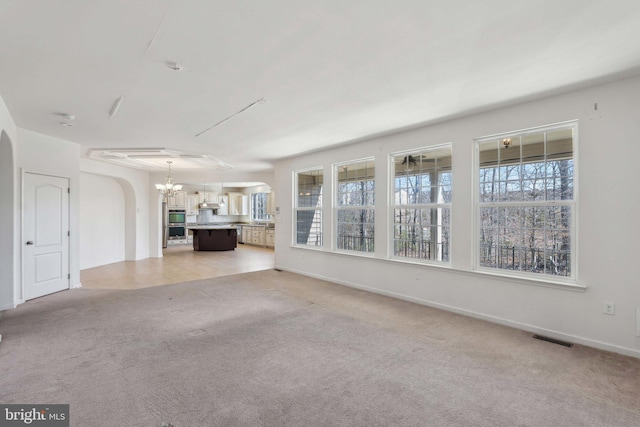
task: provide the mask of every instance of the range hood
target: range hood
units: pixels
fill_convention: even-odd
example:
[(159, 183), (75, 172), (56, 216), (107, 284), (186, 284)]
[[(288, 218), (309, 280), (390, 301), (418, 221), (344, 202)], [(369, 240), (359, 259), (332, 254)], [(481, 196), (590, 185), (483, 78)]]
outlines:
[(209, 210), (207, 209), (214, 210), (218, 210), (220, 207), (218, 203), (212, 202), (208, 202), (206, 203), (201, 203), (198, 205), (200, 210)]

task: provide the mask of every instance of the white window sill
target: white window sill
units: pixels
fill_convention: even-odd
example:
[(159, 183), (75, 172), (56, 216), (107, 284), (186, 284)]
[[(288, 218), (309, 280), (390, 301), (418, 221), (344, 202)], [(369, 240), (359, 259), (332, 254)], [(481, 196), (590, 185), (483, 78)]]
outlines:
[(510, 274), (501, 270), (485, 269), (477, 269), (470, 272), (474, 274), (484, 276), (489, 276), (498, 280), (503, 280), (511, 283), (518, 282), (523, 284), (553, 288), (578, 292), (583, 292), (587, 289), (587, 285), (579, 284), (577, 281), (569, 279), (564, 280), (560, 279), (554, 279), (555, 276), (534, 275), (530, 276), (525, 274)]

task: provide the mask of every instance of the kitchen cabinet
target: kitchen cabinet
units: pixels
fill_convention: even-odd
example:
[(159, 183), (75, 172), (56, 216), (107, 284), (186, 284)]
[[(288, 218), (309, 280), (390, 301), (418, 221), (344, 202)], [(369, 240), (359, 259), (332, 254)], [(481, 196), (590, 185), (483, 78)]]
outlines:
[(241, 193), (235, 192), (228, 192), (228, 199), (229, 203), (228, 214), (231, 215), (249, 215), (249, 207), (248, 196)]
[(264, 226), (251, 226), (243, 225), (243, 239), (245, 244), (250, 244), (260, 246), (266, 246), (266, 235)]
[(187, 193), (184, 191), (177, 191), (174, 196), (167, 199), (167, 207), (170, 209), (185, 209), (187, 201)]
[(275, 198), (273, 190), (269, 193), (267, 193), (266, 208), (266, 212), (268, 215), (275, 216), (276, 212), (275, 205)]
[(249, 196), (247, 195), (241, 194), (243, 195), (240, 195), (239, 205), (240, 207), (238, 215), (249, 215)]
[(265, 245), (268, 247), (274, 247), (275, 245), (275, 234), (273, 229), (266, 229), (265, 232)]
[(265, 231), (264, 227), (250, 227), (252, 228), (252, 232), (251, 234), (252, 238), (251, 242), (252, 244), (261, 246), (265, 246)]
[(198, 193), (199, 199), (199, 203), (204, 203), (205, 199), (207, 203), (214, 202), (218, 203), (217, 202), (218, 198), (218, 194), (217, 192), (213, 192), (205, 191), (207, 192), (201, 191), (199, 192)]
[(252, 243), (251, 238), (252, 227), (251, 227), (244, 225), (242, 227), (242, 239), (243, 243)]
[(188, 215), (195, 215), (199, 214), (199, 208), (200, 198), (198, 194), (188, 194), (187, 196), (186, 213)]

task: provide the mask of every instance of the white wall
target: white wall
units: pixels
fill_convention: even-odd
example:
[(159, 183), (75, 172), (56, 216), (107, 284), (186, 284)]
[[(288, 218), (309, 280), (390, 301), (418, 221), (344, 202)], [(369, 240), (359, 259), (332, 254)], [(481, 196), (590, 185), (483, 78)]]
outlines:
[(126, 260), (125, 259), (125, 198), (122, 186), (113, 178), (85, 173), (80, 173), (80, 180), (80, 270)]
[(17, 206), (19, 183), (17, 172), (16, 150), (17, 130), (14, 122), (2, 98), (0, 96), (0, 180), (3, 184), (0, 188), (0, 233), (3, 237), (0, 241), (0, 311), (15, 307), (14, 295), (18, 293), (19, 281), (19, 273), (18, 269), (19, 259), (16, 255), (19, 249), (19, 237), (18, 210)]
[[(275, 179), (276, 202), (281, 209), (276, 230), (276, 267), (426, 304), (574, 342), (640, 357), (640, 337), (636, 336), (635, 311), (640, 305), (640, 287), (638, 283), (637, 244), (640, 240), (638, 221), (640, 201), (635, 174), (640, 153), (640, 96), (640, 78), (635, 78), (598, 86), (380, 137), (334, 149), (282, 161), (276, 164)], [(472, 197), (474, 138), (566, 121), (578, 119), (577, 169), (579, 174), (578, 207), (578, 283), (587, 287), (581, 293), (562, 287), (548, 287), (534, 281), (502, 278), (473, 271), (473, 212)], [(386, 259), (388, 210), (385, 206), (389, 153), (449, 142), (453, 144), (452, 262), (450, 268), (394, 262)], [(375, 155), (377, 187), (376, 194), (376, 259), (330, 253), (328, 246), (322, 251), (292, 248), (292, 171), (323, 165), (325, 172), (325, 183), (330, 183), (331, 163)], [(331, 210), (329, 206), (331, 190), (325, 186), (325, 244), (329, 244)], [(604, 315), (602, 311), (604, 301), (616, 302), (615, 316)]]
[[(33, 173), (69, 178), (71, 192), (70, 197), (70, 230), (71, 234), (70, 245), (70, 263), (71, 287), (80, 287), (79, 263), (79, 184), (80, 172), (79, 167), (80, 149), (79, 145), (68, 141), (27, 130), (18, 128), (17, 159), (17, 165), (22, 173)], [(17, 297), (17, 302), (23, 302), (22, 295)]]
[[(130, 261), (148, 258), (150, 254), (150, 219), (154, 214), (149, 211), (150, 205), (149, 173), (94, 160), (82, 158), (79, 160), (80, 170), (84, 173), (109, 177), (117, 181), (120, 185), (123, 191), (125, 202), (125, 259)], [(114, 246), (118, 244), (114, 242)]]

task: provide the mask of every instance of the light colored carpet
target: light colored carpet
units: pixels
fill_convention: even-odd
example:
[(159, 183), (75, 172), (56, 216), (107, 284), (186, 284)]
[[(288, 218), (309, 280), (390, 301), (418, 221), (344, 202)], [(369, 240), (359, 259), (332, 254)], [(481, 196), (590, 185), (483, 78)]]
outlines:
[(183, 426), (640, 426), (640, 360), (578, 346), (570, 348), (532, 339), (528, 333), (284, 272), (270, 270), (137, 290), (70, 290), (28, 302), (0, 316), (0, 403), (69, 403), (72, 426), (160, 426), (164, 421)]

